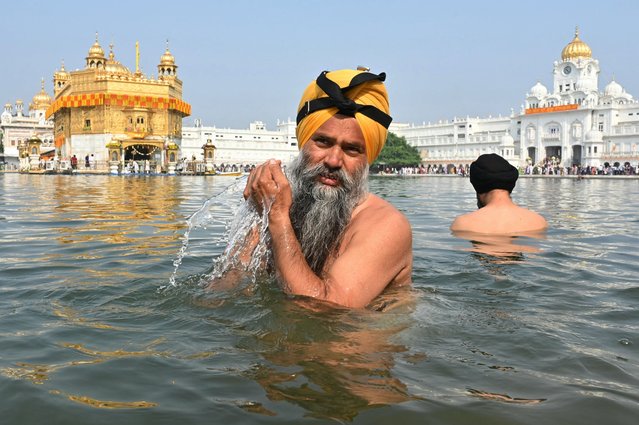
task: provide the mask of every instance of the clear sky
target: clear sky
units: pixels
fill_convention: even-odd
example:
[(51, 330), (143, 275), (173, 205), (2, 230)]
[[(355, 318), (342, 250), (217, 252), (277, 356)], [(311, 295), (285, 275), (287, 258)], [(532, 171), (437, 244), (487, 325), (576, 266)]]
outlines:
[(220, 128), (247, 128), (250, 121), (260, 120), (273, 130), (278, 119), (295, 118), (298, 101), (305, 86), (323, 70), (369, 66), (372, 72), (386, 71), (393, 121), (415, 123), (465, 116), (508, 115), (513, 107), (517, 112), (528, 90), (538, 81), (550, 88), (553, 62), (560, 59), (562, 48), (573, 39), (575, 26), (579, 26), (580, 36), (591, 48), (601, 67), (600, 90), (614, 77), (629, 93), (639, 99), (639, 1), (540, 0), (525, 2), (490, 1), (358, 0), (334, 0), (120, 1), (5, 1), (0, 8), (0, 30), (2, 34), (0, 76), (0, 103), (23, 99), (26, 106), (39, 89), (44, 76), (47, 91), (52, 95), (52, 75), (63, 59), (67, 70), (81, 69), (97, 32), (105, 53), (112, 42), (116, 58), (131, 70), (135, 70), (135, 42), (140, 41), (142, 73), (154, 76), (167, 39), (184, 85), (184, 99), (192, 105), (192, 116), (185, 119), (184, 125), (192, 125), (194, 117)]

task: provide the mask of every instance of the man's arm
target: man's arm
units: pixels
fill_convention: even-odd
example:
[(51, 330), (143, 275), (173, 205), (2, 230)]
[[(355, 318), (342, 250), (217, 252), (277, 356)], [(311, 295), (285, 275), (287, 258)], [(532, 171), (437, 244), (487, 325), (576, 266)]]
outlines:
[(289, 185), (277, 162), (271, 162), (260, 168), (247, 188), (250, 195), (260, 199), (267, 199), (272, 204), (269, 214), (269, 229), (272, 239), (275, 267), (286, 291), (293, 294), (307, 296), (350, 307), (364, 307), (379, 294), (400, 274), (406, 275), (406, 281), (410, 281), (410, 275), (412, 264), (412, 237), (409, 223), (402, 214), (380, 199), (375, 198), (368, 207), (357, 215), (349, 225), (349, 238), (343, 242), (336, 259), (332, 262), (323, 279), (316, 275), (307, 263), (293, 229), (289, 215), (292, 198)]

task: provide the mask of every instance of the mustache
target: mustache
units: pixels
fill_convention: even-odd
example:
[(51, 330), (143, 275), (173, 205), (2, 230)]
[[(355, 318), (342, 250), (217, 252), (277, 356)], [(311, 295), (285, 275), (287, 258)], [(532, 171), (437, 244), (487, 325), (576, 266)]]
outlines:
[(354, 185), (354, 176), (349, 175), (343, 168), (335, 169), (328, 168), (322, 162), (314, 165), (307, 165), (306, 167), (302, 167), (300, 171), (300, 178), (304, 181), (314, 180), (318, 177), (323, 177), (332, 179), (338, 181), (340, 185), (348, 189)]

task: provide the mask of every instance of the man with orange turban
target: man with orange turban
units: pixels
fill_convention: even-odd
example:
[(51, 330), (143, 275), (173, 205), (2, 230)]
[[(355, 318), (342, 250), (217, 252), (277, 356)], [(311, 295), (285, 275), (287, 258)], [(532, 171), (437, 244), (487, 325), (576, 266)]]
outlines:
[(390, 122), (388, 96), (384, 85), (385, 75), (359, 70), (341, 70), (330, 72), (325, 71), (305, 89), (298, 108), (297, 123), (297, 136), (300, 155), (292, 165), (288, 178), (282, 171), (280, 161), (271, 160), (257, 167), (249, 177), (243, 196), (268, 211), (268, 228), (271, 238), (273, 265), (285, 291), (292, 294), (310, 297), (349, 307), (364, 308), (388, 287), (410, 285), (412, 269), (412, 233), (408, 220), (389, 203), (368, 192), (368, 167), (382, 151)]

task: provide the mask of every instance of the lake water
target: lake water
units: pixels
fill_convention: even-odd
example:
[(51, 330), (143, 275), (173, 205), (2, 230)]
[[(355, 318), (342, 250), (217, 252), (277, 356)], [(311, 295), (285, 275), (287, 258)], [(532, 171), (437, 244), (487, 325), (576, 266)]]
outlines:
[[(513, 249), (493, 256), (490, 241), (470, 241), (452, 236), (448, 228), (455, 215), (475, 209), (474, 193), (468, 179), (456, 177), (371, 178), (371, 191), (391, 201), (408, 216), (414, 231), (413, 292), (388, 294), (386, 311), (348, 311), (288, 298), (267, 278), (223, 293), (206, 293), (200, 284), (224, 249), (227, 223), (236, 213), (241, 195), (231, 177), (51, 176), (0, 174), (0, 422), (10, 424), (192, 424), (215, 423), (511, 424), (636, 424), (639, 412), (639, 179), (599, 179), (521, 178), (513, 194), (514, 201), (544, 214), (551, 227), (544, 238), (511, 240)], [(209, 226), (194, 229), (173, 286), (169, 284), (187, 227), (186, 221), (208, 198), (227, 189), (212, 205)]]

